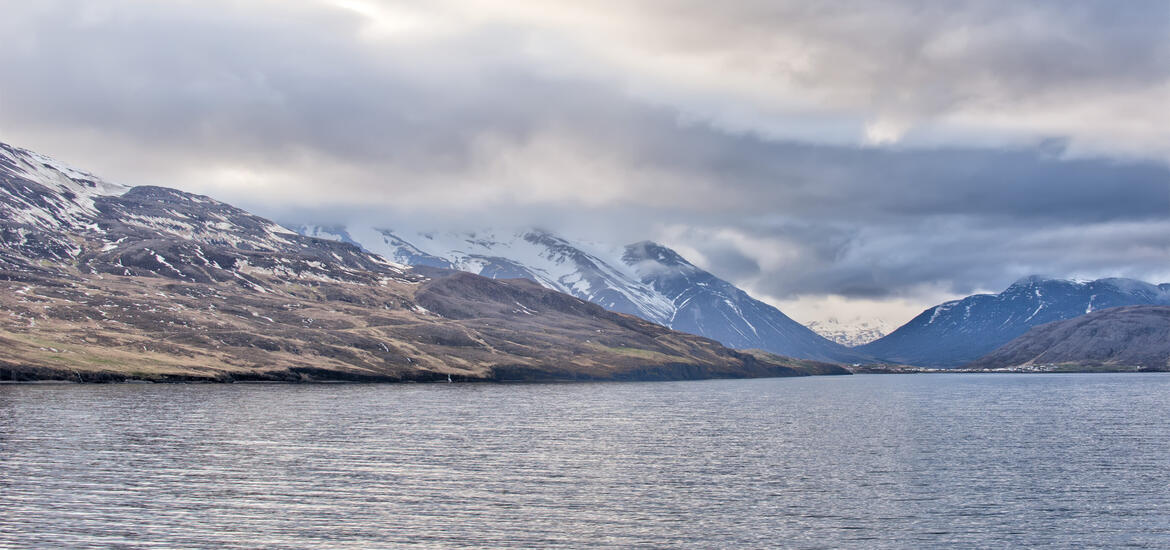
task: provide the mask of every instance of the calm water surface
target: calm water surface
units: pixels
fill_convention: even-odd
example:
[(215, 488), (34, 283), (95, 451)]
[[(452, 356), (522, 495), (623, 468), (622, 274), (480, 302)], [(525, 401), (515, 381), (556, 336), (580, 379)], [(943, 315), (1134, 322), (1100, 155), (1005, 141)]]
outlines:
[(615, 547), (962, 548), (1044, 547), (1170, 548), (1170, 374), (1089, 375), (916, 375), (629, 384), (519, 385), (218, 385), (0, 386), (0, 547), (143, 548)]

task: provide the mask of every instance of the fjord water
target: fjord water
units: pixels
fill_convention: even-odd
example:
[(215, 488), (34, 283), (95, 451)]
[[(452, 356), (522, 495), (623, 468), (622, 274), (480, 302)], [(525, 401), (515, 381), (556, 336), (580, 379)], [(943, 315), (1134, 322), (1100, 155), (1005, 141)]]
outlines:
[(1170, 376), (1154, 374), (1039, 375), (905, 375), (660, 383), (529, 385), (66, 385), (0, 386), (0, 547), (303, 548), (450, 547), (774, 547), (807, 548), (1037, 547), (1170, 547)]

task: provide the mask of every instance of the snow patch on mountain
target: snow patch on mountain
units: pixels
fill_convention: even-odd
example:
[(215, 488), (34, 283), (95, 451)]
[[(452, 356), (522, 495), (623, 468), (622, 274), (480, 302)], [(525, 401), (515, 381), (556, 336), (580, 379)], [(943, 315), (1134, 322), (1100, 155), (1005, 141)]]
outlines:
[[(95, 198), (102, 196), (116, 196), (126, 193), (128, 187), (108, 182), (92, 174), (78, 170), (52, 158), (34, 152), (0, 143), (0, 182), (8, 192), (0, 200), (0, 212), (8, 222), (48, 231), (56, 229), (62, 222), (75, 229), (83, 228), (96, 214)], [(35, 184), (50, 190), (51, 194), (44, 194), (27, 184)]]
[(156, 186), (126, 188), (28, 150), (0, 144), (0, 277), (19, 280), (44, 276), (52, 267), (65, 265), (87, 275), (158, 276), (192, 282), (206, 282), (239, 279), (246, 287), (267, 291), (249, 276), (259, 273), (289, 279), (375, 283), (390, 279), (415, 282), (419, 276), (353, 245), (306, 237), (273, 222), (208, 197)]
[(109, 182), (93, 174), (76, 169), (63, 162), (32, 151), (0, 143), (0, 162), (11, 174), (23, 177), (51, 188), (63, 194), (70, 193), (85, 197), (108, 195), (121, 195), (131, 188), (127, 186)]
[[(344, 229), (344, 233), (369, 251), (403, 264), (422, 265), (465, 271), (493, 278), (527, 278), (553, 289), (596, 303), (612, 310), (635, 315), (659, 323), (667, 321), (675, 311), (671, 301), (640, 281), (634, 272), (618, 261), (619, 252), (594, 243), (571, 242), (541, 230), (506, 232), (483, 231), (462, 233), (454, 232), (429, 232), (352, 226)], [(314, 228), (301, 229), (303, 234), (313, 234)]]

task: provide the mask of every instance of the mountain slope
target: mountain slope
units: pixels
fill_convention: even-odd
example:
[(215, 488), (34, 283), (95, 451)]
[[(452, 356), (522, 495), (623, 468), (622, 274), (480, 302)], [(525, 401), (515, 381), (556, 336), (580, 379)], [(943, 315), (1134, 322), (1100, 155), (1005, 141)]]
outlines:
[(507, 234), (481, 232), (464, 234), (452, 233), (393, 231), (368, 227), (328, 228), (301, 226), (298, 230), (303, 234), (316, 235), (359, 244), (367, 250), (406, 265), (437, 267), (469, 272), (496, 279), (523, 278), (538, 282), (543, 286), (596, 303), (612, 311), (634, 315), (661, 324), (667, 323), (673, 311), (671, 302), (637, 279), (635, 275), (620, 264), (603, 259), (613, 255), (611, 251), (571, 242), (546, 232), (534, 230)]
[(887, 336), (855, 349), (887, 361), (924, 366), (954, 367), (977, 359), (1038, 325), (1077, 317), (1096, 310), (1121, 306), (1170, 304), (1170, 285), (1159, 286), (1130, 279), (1107, 279), (1085, 282), (1029, 277), (1018, 281), (1001, 293), (993, 295), (976, 295), (930, 308)]
[(671, 249), (648, 241), (627, 246), (621, 261), (633, 269), (641, 281), (648, 284), (659, 294), (670, 298), (675, 310), (666, 325), (677, 330), (707, 336), (732, 347), (743, 349), (754, 348), (789, 356), (824, 360), (847, 361), (862, 360), (861, 355), (826, 339), (788, 317), (774, 307), (753, 298), (739, 288), (695, 266)]
[(68, 235), (67, 231), (83, 231), (92, 223), (97, 213), (95, 198), (105, 195), (117, 195), (125, 192), (128, 188), (108, 183), (93, 175), (79, 171), (47, 157), (0, 143), (0, 238), (10, 253), (0, 257), (0, 270), (35, 270), (35, 261), (30, 263), (28, 258), (59, 260), (71, 259), (80, 253), (77, 243)]
[(456, 269), (494, 278), (528, 278), (550, 288), (593, 302), (613, 311), (631, 314), (679, 330), (711, 338), (729, 346), (742, 349), (754, 348), (793, 357), (846, 362), (865, 360), (861, 354), (827, 340), (789, 318), (775, 308), (754, 299), (738, 288), (691, 264), (671, 249), (646, 241), (615, 250), (592, 244), (573, 242), (544, 231), (524, 231), (513, 234), (482, 232), (464, 234), (377, 229), (366, 226), (330, 227), (300, 226), (300, 233), (360, 243), (363, 248), (404, 264)]
[(1072, 319), (1044, 324), (1036, 327), (971, 364), (975, 368), (997, 368), (1039, 365), (1057, 365), (1135, 367), (1151, 370), (1170, 370), (1170, 306), (1128, 306), (1097, 311)]
[(425, 275), (349, 244), (299, 235), (267, 220), (210, 198), (161, 187), (120, 188), (31, 152), (7, 146), (0, 149), (0, 331), (0, 379), (120, 380), (130, 378), (161, 380), (589, 380), (662, 379), (800, 375), (821, 370), (729, 350), (708, 339), (684, 334), (519, 280), (499, 281), (462, 273), (434, 270)]

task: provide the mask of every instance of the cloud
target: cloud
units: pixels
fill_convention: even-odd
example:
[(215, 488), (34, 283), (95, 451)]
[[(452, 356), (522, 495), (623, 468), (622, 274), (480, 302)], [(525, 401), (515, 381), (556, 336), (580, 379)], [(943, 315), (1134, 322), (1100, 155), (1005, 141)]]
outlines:
[(1083, 276), (1116, 275), (1170, 279), (1164, 267), (1170, 206), (1170, 110), (1170, 4), (1159, 1), (796, 2), (600, 1), (574, 4), (539, 2), (320, 0), (186, 2), (45, 0), (8, 6), (0, 24), (7, 46), (0, 55), (0, 139), (49, 153), (126, 183), (170, 185), (213, 195), (285, 221), (334, 222), (357, 218), (411, 225), (540, 226), (600, 241), (663, 240), (718, 274), (775, 300), (832, 300), (922, 302), (945, 294), (997, 289), (1029, 271)]
[[(718, 270), (756, 292), (785, 301), (805, 296), (833, 295), (862, 299), (903, 299), (924, 293), (959, 295), (1001, 290), (1021, 276), (1038, 273), (1077, 278), (1130, 277), (1158, 282), (1170, 282), (1170, 270), (1164, 260), (1170, 256), (1170, 221), (1142, 222), (1117, 221), (1079, 224), (1070, 223), (1030, 225), (1022, 223), (990, 224), (979, 218), (959, 219), (941, 217), (898, 224), (856, 227), (851, 231), (837, 231), (814, 224), (801, 228), (778, 228), (746, 236), (726, 237), (727, 229), (713, 231), (698, 229), (679, 234), (675, 237), (695, 248), (708, 268)], [(722, 264), (708, 260), (731, 252), (744, 254), (743, 242), (754, 243), (748, 250), (785, 251), (784, 261), (773, 265), (762, 263), (764, 270), (737, 269), (734, 263)]]

